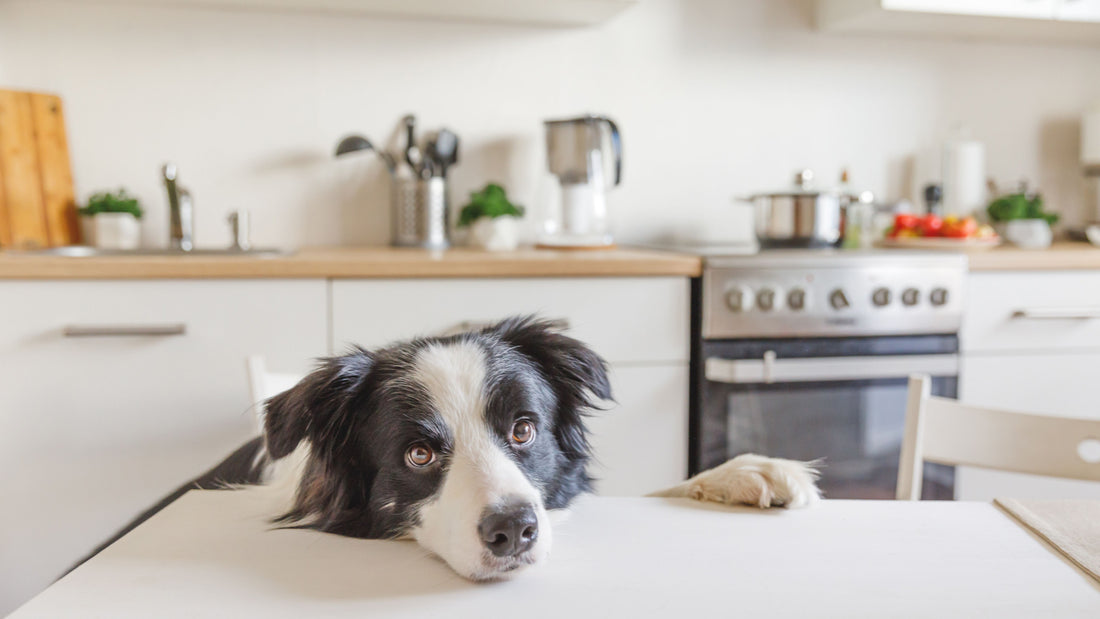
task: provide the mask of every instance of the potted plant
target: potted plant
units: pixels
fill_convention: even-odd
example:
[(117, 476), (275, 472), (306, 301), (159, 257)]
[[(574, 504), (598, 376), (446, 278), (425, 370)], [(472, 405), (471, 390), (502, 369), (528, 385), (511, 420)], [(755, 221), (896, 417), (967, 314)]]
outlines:
[(490, 251), (512, 251), (519, 245), (519, 220), (524, 214), (524, 208), (509, 201), (505, 191), (500, 185), (491, 183), (480, 191), (471, 193), (469, 202), (461, 209), (458, 222), (458, 227), (469, 227), (471, 240), (475, 246)]
[(1050, 246), (1053, 238), (1051, 226), (1059, 220), (1059, 214), (1045, 212), (1042, 197), (1038, 194), (1029, 194), (1023, 188), (1018, 192), (1000, 197), (992, 201), (987, 208), (987, 214), (996, 225), (1001, 236), (1019, 247), (1031, 249), (1042, 249)]
[(97, 247), (105, 249), (136, 249), (140, 242), (140, 229), (139, 220), (143, 215), (143, 211), (137, 198), (131, 196), (122, 188), (116, 192), (102, 192), (92, 195), (89, 199), (87, 205), (78, 209), (80, 215), (90, 219), (91, 225), (87, 228), (91, 233), (91, 243)]

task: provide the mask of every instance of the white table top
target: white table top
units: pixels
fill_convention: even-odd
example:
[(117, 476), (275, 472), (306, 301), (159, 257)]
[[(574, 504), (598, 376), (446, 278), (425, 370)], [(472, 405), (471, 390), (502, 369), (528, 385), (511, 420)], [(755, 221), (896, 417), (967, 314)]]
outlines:
[(503, 583), (475, 584), (462, 580), (412, 542), (360, 540), (300, 530), (269, 530), (248, 491), (193, 491), (22, 607), (12, 617), (304, 617), (473, 617), (500, 616), (566, 619), (595, 616), (941, 617), (1100, 617), (1100, 587), (992, 505), (986, 503), (827, 501), (815, 509), (790, 511), (729, 508), (676, 499), (588, 497), (579, 502), (569, 519), (555, 527), (551, 561)]

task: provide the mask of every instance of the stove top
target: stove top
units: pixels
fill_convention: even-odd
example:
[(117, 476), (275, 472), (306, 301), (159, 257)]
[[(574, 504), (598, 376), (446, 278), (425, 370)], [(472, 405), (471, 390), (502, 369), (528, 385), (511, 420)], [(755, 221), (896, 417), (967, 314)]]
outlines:
[(701, 294), (703, 338), (774, 338), (947, 334), (957, 333), (961, 325), (968, 259), (961, 253), (883, 249), (861, 250), (758, 250), (739, 245), (680, 246), (679, 251), (691, 251), (705, 258)]

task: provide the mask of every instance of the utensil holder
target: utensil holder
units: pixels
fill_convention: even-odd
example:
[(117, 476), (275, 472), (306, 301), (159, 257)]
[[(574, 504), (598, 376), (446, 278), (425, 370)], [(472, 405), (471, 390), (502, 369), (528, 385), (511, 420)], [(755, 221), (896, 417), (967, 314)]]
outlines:
[(438, 250), (450, 247), (449, 228), (449, 206), (446, 179), (441, 177), (431, 177), (426, 179), (408, 178), (395, 179), (392, 185), (391, 201), (392, 211), (392, 231), (393, 245), (400, 247), (413, 247)]

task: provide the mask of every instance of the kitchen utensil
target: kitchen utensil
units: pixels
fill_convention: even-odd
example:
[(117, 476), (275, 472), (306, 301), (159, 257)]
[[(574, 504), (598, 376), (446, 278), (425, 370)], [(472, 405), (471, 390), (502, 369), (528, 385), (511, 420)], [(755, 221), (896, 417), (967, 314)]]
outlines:
[(370, 151), (376, 153), (384, 162), (389, 172), (392, 176), (395, 172), (396, 163), (393, 155), (388, 152), (376, 149), (373, 144), (368, 138), (360, 135), (353, 134), (347, 136), (341, 140), (336, 149), (335, 156), (340, 156), (361, 151)]
[(419, 148), (416, 144), (415, 130), (416, 126), (416, 119), (414, 115), (406, 115), (403, 120), (406, 130), (406, 141), (404, 153), (404, 159), (414, 170), (418, 170), (421, 163), (421, 154)]
[(457, 161), (458, 137), (446, 129), (433, 133), (426, 142), (423, 154), (416, 144), (416, 120), (414, 115), (407, 115), (401, 120), (406, 130), (404, 151), (396, 157), (386, 151), (378, 151), (368, 139), (359, 135), (350, 135), (341, 140), (336, 149), (336, 156), (367, 150), (376, 152), (384, 159), (391, 177), (391, 243), (395, 246), (441, 250), (449, 247), (449, 202), (445, 176), (447, 167)]
[(54, 95), (6, 90), (0, 90), (0, 248), (29, 249), (77, 244), (81, 241), (74, 196), (71, 169), (61, 99)]
[(441, 129), (433, 134), (430, 138), (427, 145), (427, 158), (434, 163), (435, 175), (445, 177), (448, 168), (457, 162), (459, 140), (457, 135), (446, 129)]
[(556, 184), (557, 194), (545, 204), (543, 227), (538, 240), (540, 245), (559, 248), (588, 248), (613, 246), (607, 200), (607, 193), (622, 182), (622, 152), (620, 132), (613, 120), (602, 116), (586, 115), (581, 117), (545, 121), (548, 166)]
[(757, 194), (740, 200), (753, 204), (755, 219), (755, 231), (758, 242), (762, 248), (802, 248), (837, 247), (843, 239), (844, 209), (854, 197), (838, 191), (815, 188), (813, 170), (801, 170), (796, 176), (794, 186), (780, 191)]

